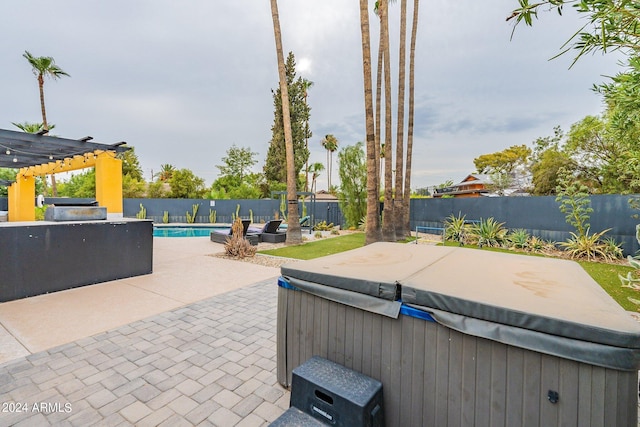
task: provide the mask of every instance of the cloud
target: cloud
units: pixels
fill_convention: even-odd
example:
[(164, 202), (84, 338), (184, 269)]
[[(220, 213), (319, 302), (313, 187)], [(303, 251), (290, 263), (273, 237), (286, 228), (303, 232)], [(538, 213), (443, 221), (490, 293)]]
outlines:
[[(251, 148), (264, 161), (273, 121), (272, 89), (279, 85), (269, 3), (246, 0), (231, 2), (149, 0), (65, 3), (35, 0), (14, 3), (3, 11), (0, 36), (12, 42), (0, 44), (3, 61), (0, 104), (0, 128), (12, 128), (10, 122), (38, 121), (40, 116), (37, 83), (22, 55), (26, 48), (34, 54), (51, 56), (73, 77), (45, 83), (47, 110), (60, 136), (77, 137), (92, 135), (96, 141), (111, 142), (126, 140), (135, 147), (146, 177), (164, 163), (191, 169), (210, 184), (218, 174), (215, 167), (232, 144)], [(588, 90), (604, 74), (615, 75), (617, 57), (587, 57), (570, 71), (571, 57), (548, 61), (577, 27), (575, 17), (546, 15), (532, 28), (521, 27), (510, 41), (511, 26), (503, 20), (518, 3), (514, 0), (491, 2), (457, 2), (437, 0), (421, 3), (416, 56), (416, 93), (414, 186), (424, 186), (461, 178), (470, 170), (477, 155), (532, 141), (537, 137), (551, 134), (554, 125), (567, 127), (587, 114), (598, 114), (602, 108), (599, 98)], [(315, 82), (309, 94), (312, 132), (310, 162), (327, 161), (319, 140), (327, 133), (335, 134), (343, 147), (365, 139), (361, 40), (358, 3), (341, 0), (308, 3), (297, 0), (278, 0), (285, 54), (293, 50), (300, 65), (300, 75)], [(397, 76), (398, 4), (390, 7), (392, 76)], [(372, 65), (375, 71), (378, 23), (371, 13)]]

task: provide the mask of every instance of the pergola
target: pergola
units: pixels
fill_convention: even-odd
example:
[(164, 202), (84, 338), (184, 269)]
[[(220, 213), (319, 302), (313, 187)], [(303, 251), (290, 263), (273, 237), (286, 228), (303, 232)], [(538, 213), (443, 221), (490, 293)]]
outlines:
[(19, 169), (15, 183), (0, 182), (0, 186), (9, 184), (9, 221), (35, 221), (34, 201), (35, 197), (35, 177), (92, 167), (96, 167), (96, 199), (100, 206), (106, 207), (109, 214), (123, 214), (122, 195), (122, 161), (116, 157), (116, 153), (127, 151), (129, 147), (123, 147), (124, 142), (109, 144), (91, 142), (91, 137), (82, 138), (77, 140), (48, 136), (43, 132), (35, 134), (0, 129), (0, 167)]

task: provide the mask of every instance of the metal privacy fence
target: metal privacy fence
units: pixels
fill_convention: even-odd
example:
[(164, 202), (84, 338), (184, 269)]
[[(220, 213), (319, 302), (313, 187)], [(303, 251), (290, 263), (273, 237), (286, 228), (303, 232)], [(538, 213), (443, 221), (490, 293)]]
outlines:
[[(546, 240), (557, 242), (566, 241), (570, 236), (570, 232), (575, 231), (572, 226), (565, 221), (565, 216), (559, 209), (559, 204), (552, 195), (538, 197), (502, 197), (431, 199), (413, 199), (411, 205), (411, 226), (414, 231), (416, 226), (443, 227), (445, 219), (451, 215), (464, 215), (467, 220), (478, 220), (492, 218), (499, 222), (503, 222), (508, 229), (525, 229), (531, 234)], [(640, 211), (631, 207), (628, 200), (636, 198), (640, 199), (640, 195), (595, 195), (590, 197), (593, 210), (590, 216), (591, 232), (599, 232), (610, 228), (606, 235), (623, 244), (624, 254), (635, 254), (639, 247), (635, 237), (636, 224), (640, 224), (640, 218), (636, 218)]]
[[(557, 242), (563, 241), (570, 237), (572, 226), (566, 223), (565, 218), (553, 196), (533, 197), (458, 198), (442, 199), (411, 199), (410, 225), (413, 231), (416, 226), (433, 227), (443, 227), (444, 220), (451, 215), (463, 215), (469, 220), (478, 220), (492, 217), (510, 229), (523, 228), (531, 234), (546, 240)], [(161, 224), (166, 210), (169, 222), (187, 222), (187, 212), (192, 213), (194, 205), (198, 205), (195, 223), (210, 223), (210, 214), (213, 209), (216, 213), (216, 222), (229, 223), (237, 211), (240, 216), (247, 218), (251, 215), (256, 223), (267, 221), (280, 214), (280, 200), (275, 199), (219, 200), (187, 199), (124, 199), (124, 217), (135, 217), (140, 210), (140, 203), (145, 208), (147, 218)], [(639, 247), (635, 238), (636, 224), (640, 224), (640, 219), (635, 217), (640, 214), (640, 210), (635, 209), (629, 204), (629, 200), (635, 198), (640, 199), (640, 195), (595, 195), (590, 198), (593, 212), (590, 216), (591, 231), (595, 232), (610, 229), (607, 235), (622, 243), (626, 254), (635, 254)], [(344, 226), (344, 218), (337, 202), (316, 201), (314, 205), (306, 203), (307, 214), (313, 217), (313, 224), (323, 221)], [(0, 211), (7, 211), (7, 198), (0, 198)]]
[[(254, 223), (266, 222), (277, 217), (282, 218), (281, 203), (280, 199), (249, 199), (227, 200), (177, 199), (124, 199), (124, 217), (134, 217), (141, 209), (141, 203), (146, 211), (146, 217), (157, 223), (163, 223), (164, 212), (168, 212), (168, 223), (187, 222), (187, 213), (192, 214), (194, 205), (198, 206), (194, 223), (210, 223), (210, 214), (215, 210), (216, 222), (221, 223), (230, 223), (235, 215), (245, 218), (252, 218)], [(335, 225), (344, 225), (343, 217), (337, 202), (330, 202), (318, 201), (312, 202), (299, 202), (299, 213), (301, 217), (308, 215), (314, 225), (319, 222), (326, 221)]]

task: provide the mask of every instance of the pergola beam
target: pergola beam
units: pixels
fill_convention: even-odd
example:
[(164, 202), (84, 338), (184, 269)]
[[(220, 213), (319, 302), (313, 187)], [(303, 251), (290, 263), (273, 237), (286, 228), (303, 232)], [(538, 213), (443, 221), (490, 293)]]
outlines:
[(108, 214), (122, 216), (122, 161), (116, 157), (116, 153), (128, 151), (130, 147), (124, 147), (125, 142), (118, 142), (114, 144), (90, 143), (91, 137), (86, 137), (76, 140), (0, 129), (0, 167), (19, 169), (15, 182), (9, 184), (9, 221), (33, 221), (35, 217), (34, 201), (35, 197), (35, 177), (92, 167), (96, 167), (96, 198), (99, 204), (107, 208)]
[(90, 142), (91, 137), (86, 137), (78, 140), (0, 129), (0, 167), (11, 168), (21, 168), (43, 164), (93, 152), (98, 150), (105, 151), (124, 152), (130, 148), (122, 147), (124, 143), (108, 144)]

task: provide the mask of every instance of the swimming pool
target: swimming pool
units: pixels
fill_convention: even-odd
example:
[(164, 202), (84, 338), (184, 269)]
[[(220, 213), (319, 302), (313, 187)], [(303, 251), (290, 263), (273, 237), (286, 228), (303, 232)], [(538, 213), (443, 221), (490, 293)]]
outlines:
[(217, 226), (213, 225), (205, 226), (166, 226), (154, 225), (153, 230), (153, 237), (209, 237), (212, 231), (219, 231), (229, 230), (229, 227), (223, 225)]

